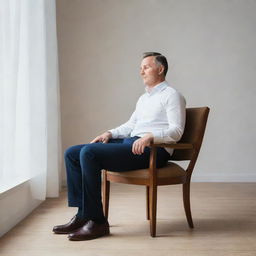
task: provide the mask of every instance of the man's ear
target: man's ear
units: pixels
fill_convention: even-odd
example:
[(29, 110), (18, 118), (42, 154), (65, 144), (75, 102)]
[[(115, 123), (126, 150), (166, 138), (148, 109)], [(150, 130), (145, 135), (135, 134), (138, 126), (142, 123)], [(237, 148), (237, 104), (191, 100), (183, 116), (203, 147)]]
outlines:
[(158, 74), (161, 75), (164, 73), (164, 66), (162, 65), (160, 65)]

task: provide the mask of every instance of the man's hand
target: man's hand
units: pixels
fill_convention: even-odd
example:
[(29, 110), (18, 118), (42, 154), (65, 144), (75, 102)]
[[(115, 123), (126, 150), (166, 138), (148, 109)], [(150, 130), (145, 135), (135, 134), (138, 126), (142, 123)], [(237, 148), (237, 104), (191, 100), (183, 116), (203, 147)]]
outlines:
[(108, 143), (109, 139), (113, 138), (112, 137), (112, 136), (111, 132), (108, 131), (98, 136), (89, 143), (93, 143), (100, 142), (104, 143)]
[(132, 150), (133, 154), (141, 155), (144, 151), (145, 147), (149, 146), (153, 140), (153, 135), (152, 133), (148, 133), (148, 134), (137, 140), (133, 143)]

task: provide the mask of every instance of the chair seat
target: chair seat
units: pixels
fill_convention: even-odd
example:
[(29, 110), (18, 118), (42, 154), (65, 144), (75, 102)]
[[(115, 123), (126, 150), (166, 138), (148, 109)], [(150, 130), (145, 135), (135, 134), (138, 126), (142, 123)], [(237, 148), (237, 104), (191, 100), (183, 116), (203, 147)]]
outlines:
[[(177, 183), (184, 183), (180, 181), (185, 181), (186, 175), (186, 171), (180, 166), (179, 165), (172, 162), (168, 162), (166, 166), (161, 168), (157, 168), (157, 180), (159, 185), (164, 185), (172, 180), (173, 180), (175, 184), (175, 180), (177, 180)], [(107, 174), (110, 179), (112, 176), (114, 183), (116, 179), (118, 179), (125, 180), (124, 184), (125, 182), (126, 184), (129, 179), (133, 182), (129, 182), (132, 184), (138, 184), (145, 185), (148, 183), (149, 177), (149, 170), (147, 169), (137, 169), (139, 170), (135, 170), (123, 172), (117, 172), (107, 171)]]

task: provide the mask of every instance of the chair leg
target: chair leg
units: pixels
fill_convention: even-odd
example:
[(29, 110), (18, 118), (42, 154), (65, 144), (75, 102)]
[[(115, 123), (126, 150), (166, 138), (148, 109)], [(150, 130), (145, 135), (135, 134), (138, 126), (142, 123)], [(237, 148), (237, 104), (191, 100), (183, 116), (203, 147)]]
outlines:
[(190, 228), (194, 228), (191, 212), (190, 201), (190, 181), (187, 183), (183, 184), (183, 200), (185, 212), (188, 224)]
[(150, 219), (149, 208), (149, 186), (146, 186), (146, 215), (148, 221)]
[(150, 211), (149, 209), (150, 215), (150, 233), (152, 237), (155, 237), (156, 235), (156, 215), (157, 197), (157, 186), (151, 186), (149, 187), (149, 191)]
[(102, 192), (103, 190), (103, 209), (105, 218), (108, 219), (109, 205), (109, 201), (110, 187), (110, 183), (111, 182), (107, 181), (107, 177), (106, 170), (104, 170), (103, 173)]

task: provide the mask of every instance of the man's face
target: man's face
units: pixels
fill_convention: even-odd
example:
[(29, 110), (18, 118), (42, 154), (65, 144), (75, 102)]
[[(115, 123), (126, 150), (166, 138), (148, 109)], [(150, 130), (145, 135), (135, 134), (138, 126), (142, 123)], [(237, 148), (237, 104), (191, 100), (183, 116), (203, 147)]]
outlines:
[(161, 69), (163, 68), (162, 66), (158, 66), (155, 62), (155, 58), (154, 56), (150, 56), (145, 58), (144, 58), (141, 63), (140, 70), (140, 74), (142, 77), (144, 84), (150, 87), (154, 86), (162, 81)]

